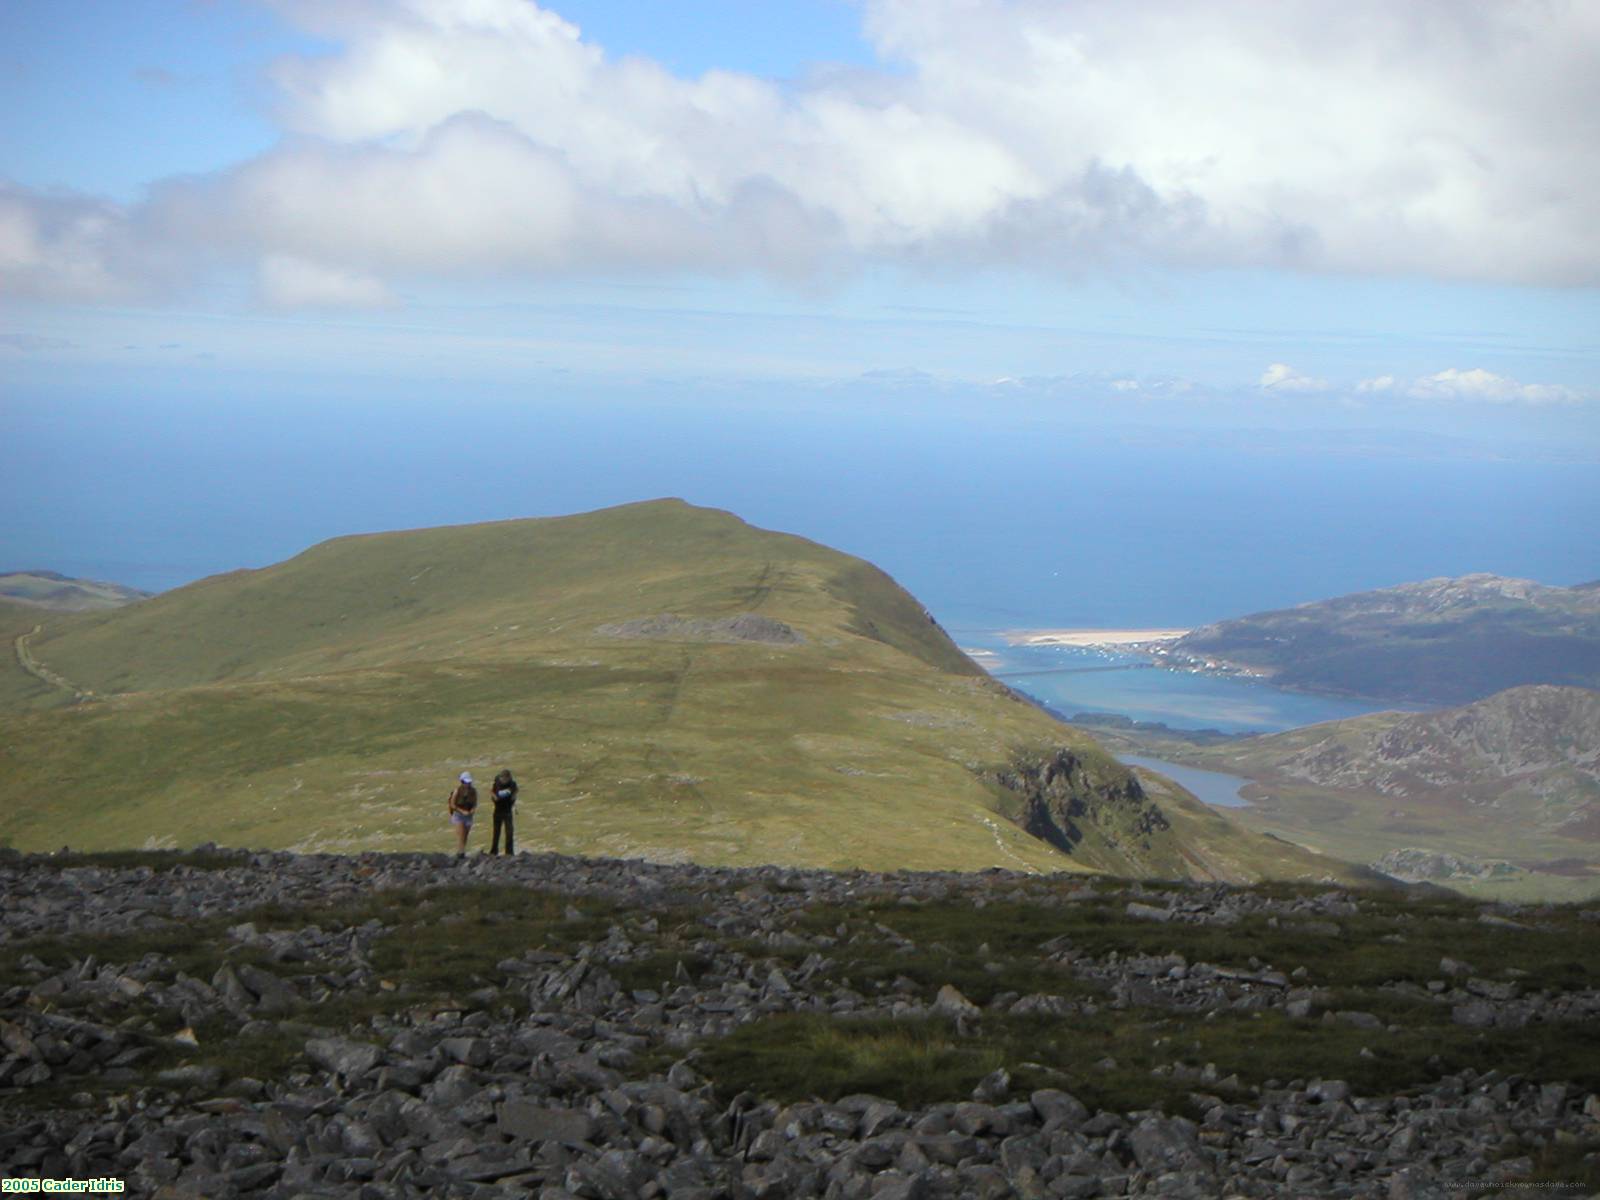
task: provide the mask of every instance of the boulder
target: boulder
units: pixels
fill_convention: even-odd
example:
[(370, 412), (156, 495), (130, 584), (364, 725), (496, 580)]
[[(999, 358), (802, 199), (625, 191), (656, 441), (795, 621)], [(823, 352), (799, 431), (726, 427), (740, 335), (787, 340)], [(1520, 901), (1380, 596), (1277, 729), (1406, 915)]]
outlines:
[(596, 1128), (593, 1118), (578, 1110), (543, 1106), (526, 1100), (514, 1099), (501, 1103), (496, 1110), (496, 1125), (502, 1133), (524, 1141), (575, 1144), (587, 1142), (593, 1137)]
[(374, 1068), (382, 1058), (382, 1052), (379, 1047), (368, 1043), (335, 1037), (310, 1039), (305, 1046), (305, 1053), (312, 1062), (331, 1072), (348, 1079), (354, 1078)]

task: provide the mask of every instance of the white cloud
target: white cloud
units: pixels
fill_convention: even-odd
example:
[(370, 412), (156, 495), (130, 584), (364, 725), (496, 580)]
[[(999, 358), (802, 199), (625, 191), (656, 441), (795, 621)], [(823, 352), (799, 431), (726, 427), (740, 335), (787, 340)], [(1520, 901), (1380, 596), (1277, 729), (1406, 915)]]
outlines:
[(1327, 380), (1304, 375), (1284, 363), (1274, 363), (1269, 366), (1259, 379), (1258, 385), (1262, 390), (1292, 393), (1322, 392), (1328, 390), (1330, 386)]
[(1567, 404), (1580, 402), (1585, 398), (1581, 392), (1561, 385), (1528, 384), (1478, 368), (1464, 370), (1450, 368), (1416, 380), (1407, 387), (1407, 394), (1418, 399), (1450, 400), (1455, 399), (1505, 403), (1538, 404)]
[(270, 306), (287, 308), (308, 307), (344, 307), (365, 308), (382, 306), (393, 302), (382, 282), (347, 271), (284, 254), (271, 254), (263, 258), (260, 269), (260, 285), (263, 298)]
[(1359, 381), (1355, 388), (1358, 393), (1386, 393), (1391, 391), (1396, 387), (1397, 381), (1393, 375), (1386, 374), (1373, 378)]
[(41, 196), (0, 182), (0, 295), (32, 295), (54, 300), (108, 300), (130, 294), (142, 272), (133, 269), (129, 248), (131, 239), (127, 215), (114, 206), (83, 197)]
[(942, 266), (1006, 262), (1059, 273), (1142, 262), (1283, 267), (1554, 284), (1600, 283), (1600, 126), (1581, 114), (1600, 111), (1600, 5), (1561, 0), (1466, 4), (1453, 0), (1224, 0), (1201, 6), (1158, 0), (1065, 5), (1053, 0), (864, 0), (867, 35), (896, 69), (822, 72), (791, 87), (724, 70), (687, 80), (641, 58), (611, 59), (568, 22), (526, 0), (279, 0), (291, 18), (341, 47), (331, 55), (283, 60), (275, 71), (287, 141), (271, 153), (202, 181), (170, 182), (131, 210), (60, 198), (0, 196), (0, 284), (8, 291), (96, 297), (150, 281), (157, 262), (193, 275), (213, 264), (302, 260), (379, 298), (381, 281), (408, 276), (554, 272), (598, 267), (825, 276), (869, 260)]

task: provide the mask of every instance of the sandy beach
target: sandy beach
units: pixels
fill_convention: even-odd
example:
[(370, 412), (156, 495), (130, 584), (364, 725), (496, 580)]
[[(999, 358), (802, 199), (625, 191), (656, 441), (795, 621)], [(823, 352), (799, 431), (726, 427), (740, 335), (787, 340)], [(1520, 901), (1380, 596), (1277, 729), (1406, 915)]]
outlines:
[(1001, 635), (1009, 645), (1057, 645), (1083, 647), (1124, 646), (1176, 640), (1191, 631), (1187, 629), (1043, 629), (1006, 631)]

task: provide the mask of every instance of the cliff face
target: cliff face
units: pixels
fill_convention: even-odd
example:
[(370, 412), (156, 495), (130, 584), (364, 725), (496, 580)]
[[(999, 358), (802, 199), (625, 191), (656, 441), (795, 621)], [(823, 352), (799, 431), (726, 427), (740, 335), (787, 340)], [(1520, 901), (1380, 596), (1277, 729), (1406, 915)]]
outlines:
[(1083, 861), (1124, 874), (1142, 874), (1152, 862), (1178, 861), (1169, 821), (1160, 808), (1151, 801), (1135, 775), (1094, 761), (1065, 747), (1051, 752), (1019, 755), (1011, 764), (992, 773), (993, 781), (1015, 798), (1014, 820), (1028, 832)]

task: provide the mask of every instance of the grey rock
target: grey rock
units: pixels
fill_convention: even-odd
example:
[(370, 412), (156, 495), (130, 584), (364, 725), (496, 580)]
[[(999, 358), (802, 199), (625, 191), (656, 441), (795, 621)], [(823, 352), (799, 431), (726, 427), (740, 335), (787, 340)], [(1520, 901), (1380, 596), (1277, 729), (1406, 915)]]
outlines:
[(974, 1102), (964, 1102), (956, 1106), (951, 1118), (952, 1126), (961, 1133), (972, 1135), (991, 1133), (1009, 1132), (1010, 1122), (992, 1105)]
[(926, 1184), (922, 1175), (898, 1176), (886, 1173), (875, 1178), (871, 1193), (873, 1200), (925, 1200), (928, 1194)]
[(912, 1143), (929, 1161), (953, 1166), (980, 1153), (983, 1144), (974, 1137), (953, 1133), (919, 1136)]
[(1174, 913), (1170, 908), (1161, 908), (1138, 902), (1129, 902), (1126, 907), (1126, 915), (1133, 918), (1158, 922), (1169, 922), (1173, 919)]
[(336, 1038), (313, 1038), (306, 1043), (305, 1053), (311, 1061), (329, 1071), (347, 1078), (353, 1078), (373, 1069), (382, 1058), (382, 1052), (378, 1047), (369, 1043), (334, 1037)]
[(861, 1114), (858, 1128), (859, 1136), (864, 1139), (869, 1139), (888, 1129), (893, 1128), (901, 1123), (904, 1115), (901, 1109), (891, 1102), (874, 1100)]
[(475, 1037), (452, 1037), (441, 1040), (439, 1048), (455, 1062), (473, 1067), (482, 1067), (490, 1062), (492, 1055), (490, 1044), (486, 1039)]
[(1023, 1188), (1016, 1188), (1000, 1169), (987, 1165), (977, 1165), (961, 1169), (957, 1176), (961, 1196), (979, 1200), (1042, 1200), (1044, 1193), (1040, 1184), (1032, 1180)]
[(1350, 1095), (1351, 1091), (1349, 1084), (1341, 1080), (1313, 1081), (1307, 1092), (1311, 1099), (1321, 1103), (1333, 1103), (1347, 1099)]
[(1484, 1000), (1475, 1000), (1467, 1003), (1454, 1006), (1452, 1010), (1452, 1019), (1455, 1024), (1476, 1028), (1493, 1027), (1496, 1023), (1496, 1010), (1493, 1004)]
[(958, 1018), (975, 1018), (981, 1016), (981, 1009), (951, 984), (946, 984), (939, 989), (932, 1008), (934, 1013), (944, 1016)]
[(1010, 1073), (1003, 1067), (995, 1070), (981, 1080), (972, 1091), (973, 1099), (987, 1103), (992, 1103), (1004, 1099), (1009, 1092), (1011, 1083)]
[(1518, 984), (1512, 981), (1492, 981), (1474, 977), (1467, 980), (1465, 989), (1474, 995), (1495, 1001), (1509, 1001), (1515, 999), (1520, 990)]
[[(1049, 1194), (1053, 1197), (1059, 1197), (1063, 1200), (1085, 1200), (1102, 1194), (1101, 1180), (1094, 1176), (1075, 1174), (1064, 1174), (1051, 1181)], [(1103, 1194), (1116, 1194), (1109, 1191)]]
[(1213, 1166), (1200, 1150), (1196, 1125), (1185, 1118), (1148, 1117), (1137, 1124), (1128, 1134), (1128, 1142), (1135, 1160), (1143, 1171), (1152, 1175), (1163, 1175), (1174, 1172), (1212, 1174)]
[(212, 977), (211, 985), (227, 1007), (241, 1017), (249, 1012), (256, 1002), (256, 998), (245, 986), (232, 966), (224, 963)]
[(1069, 1016), (1077, 1010), (1073, 1001), (1059, 995), (1043, 994), (1029, 994), (1017, 999), (1008, 1010), (1011, 1015), (1022, 1016), (1030, 1015), (1060, 1017)]
[(550, 1141), (569, 1144), (583, 1143), (592, 1140), (596, 1126), (593, 1118), (580, 1110), (542, 1106), (525, 1100), (513, 1099), (501, 1103), (496, 1110), (496, 1125), (502, 1133), (523, 1141), (536, 1142)]
[(1021, 1186), (1020, 1180), (1025, 1178), (1030, 1182), (1035, 1181), (1049, 1156), (1047, 1144), (1040, 1135), (1016, 1135), (1007, 1138), (1000, 1144), (1000, 1164), (1007, 1178), (1016, 1186)]
[(1080, 1125), (1089, 1118), (1089, 1111), (1083, 1103), (1069, 1093), (1056, 1089), (1043, 1089), (1032, 1092), (1030, 1102), (1040, 1119), (1048, 1125), (1070, 1128)]
[(427, 1097), (434, 1105), (449, 1108), (459, 1108), (467, 1104), (483, 1090), (476, 1071), (464, 1065), (458, 1064), (443, 1069), (426, 1088)]
[(1543, 1085), (1539, 1091), (1537, 1105), (1540, 1115), (1547, 1118), (1554, 1118), (1560, 1115), (1565, 1105), (1571, 1090), (1567, 1084), (1562, 1081)]
[(260, 1012), (268, 1015), (290, 1012), (300, 1004), (300, 997), (288, 983), (272, 973), (247, 964), (241, 964), (237, 970), (238, 978), (253, 994)]

